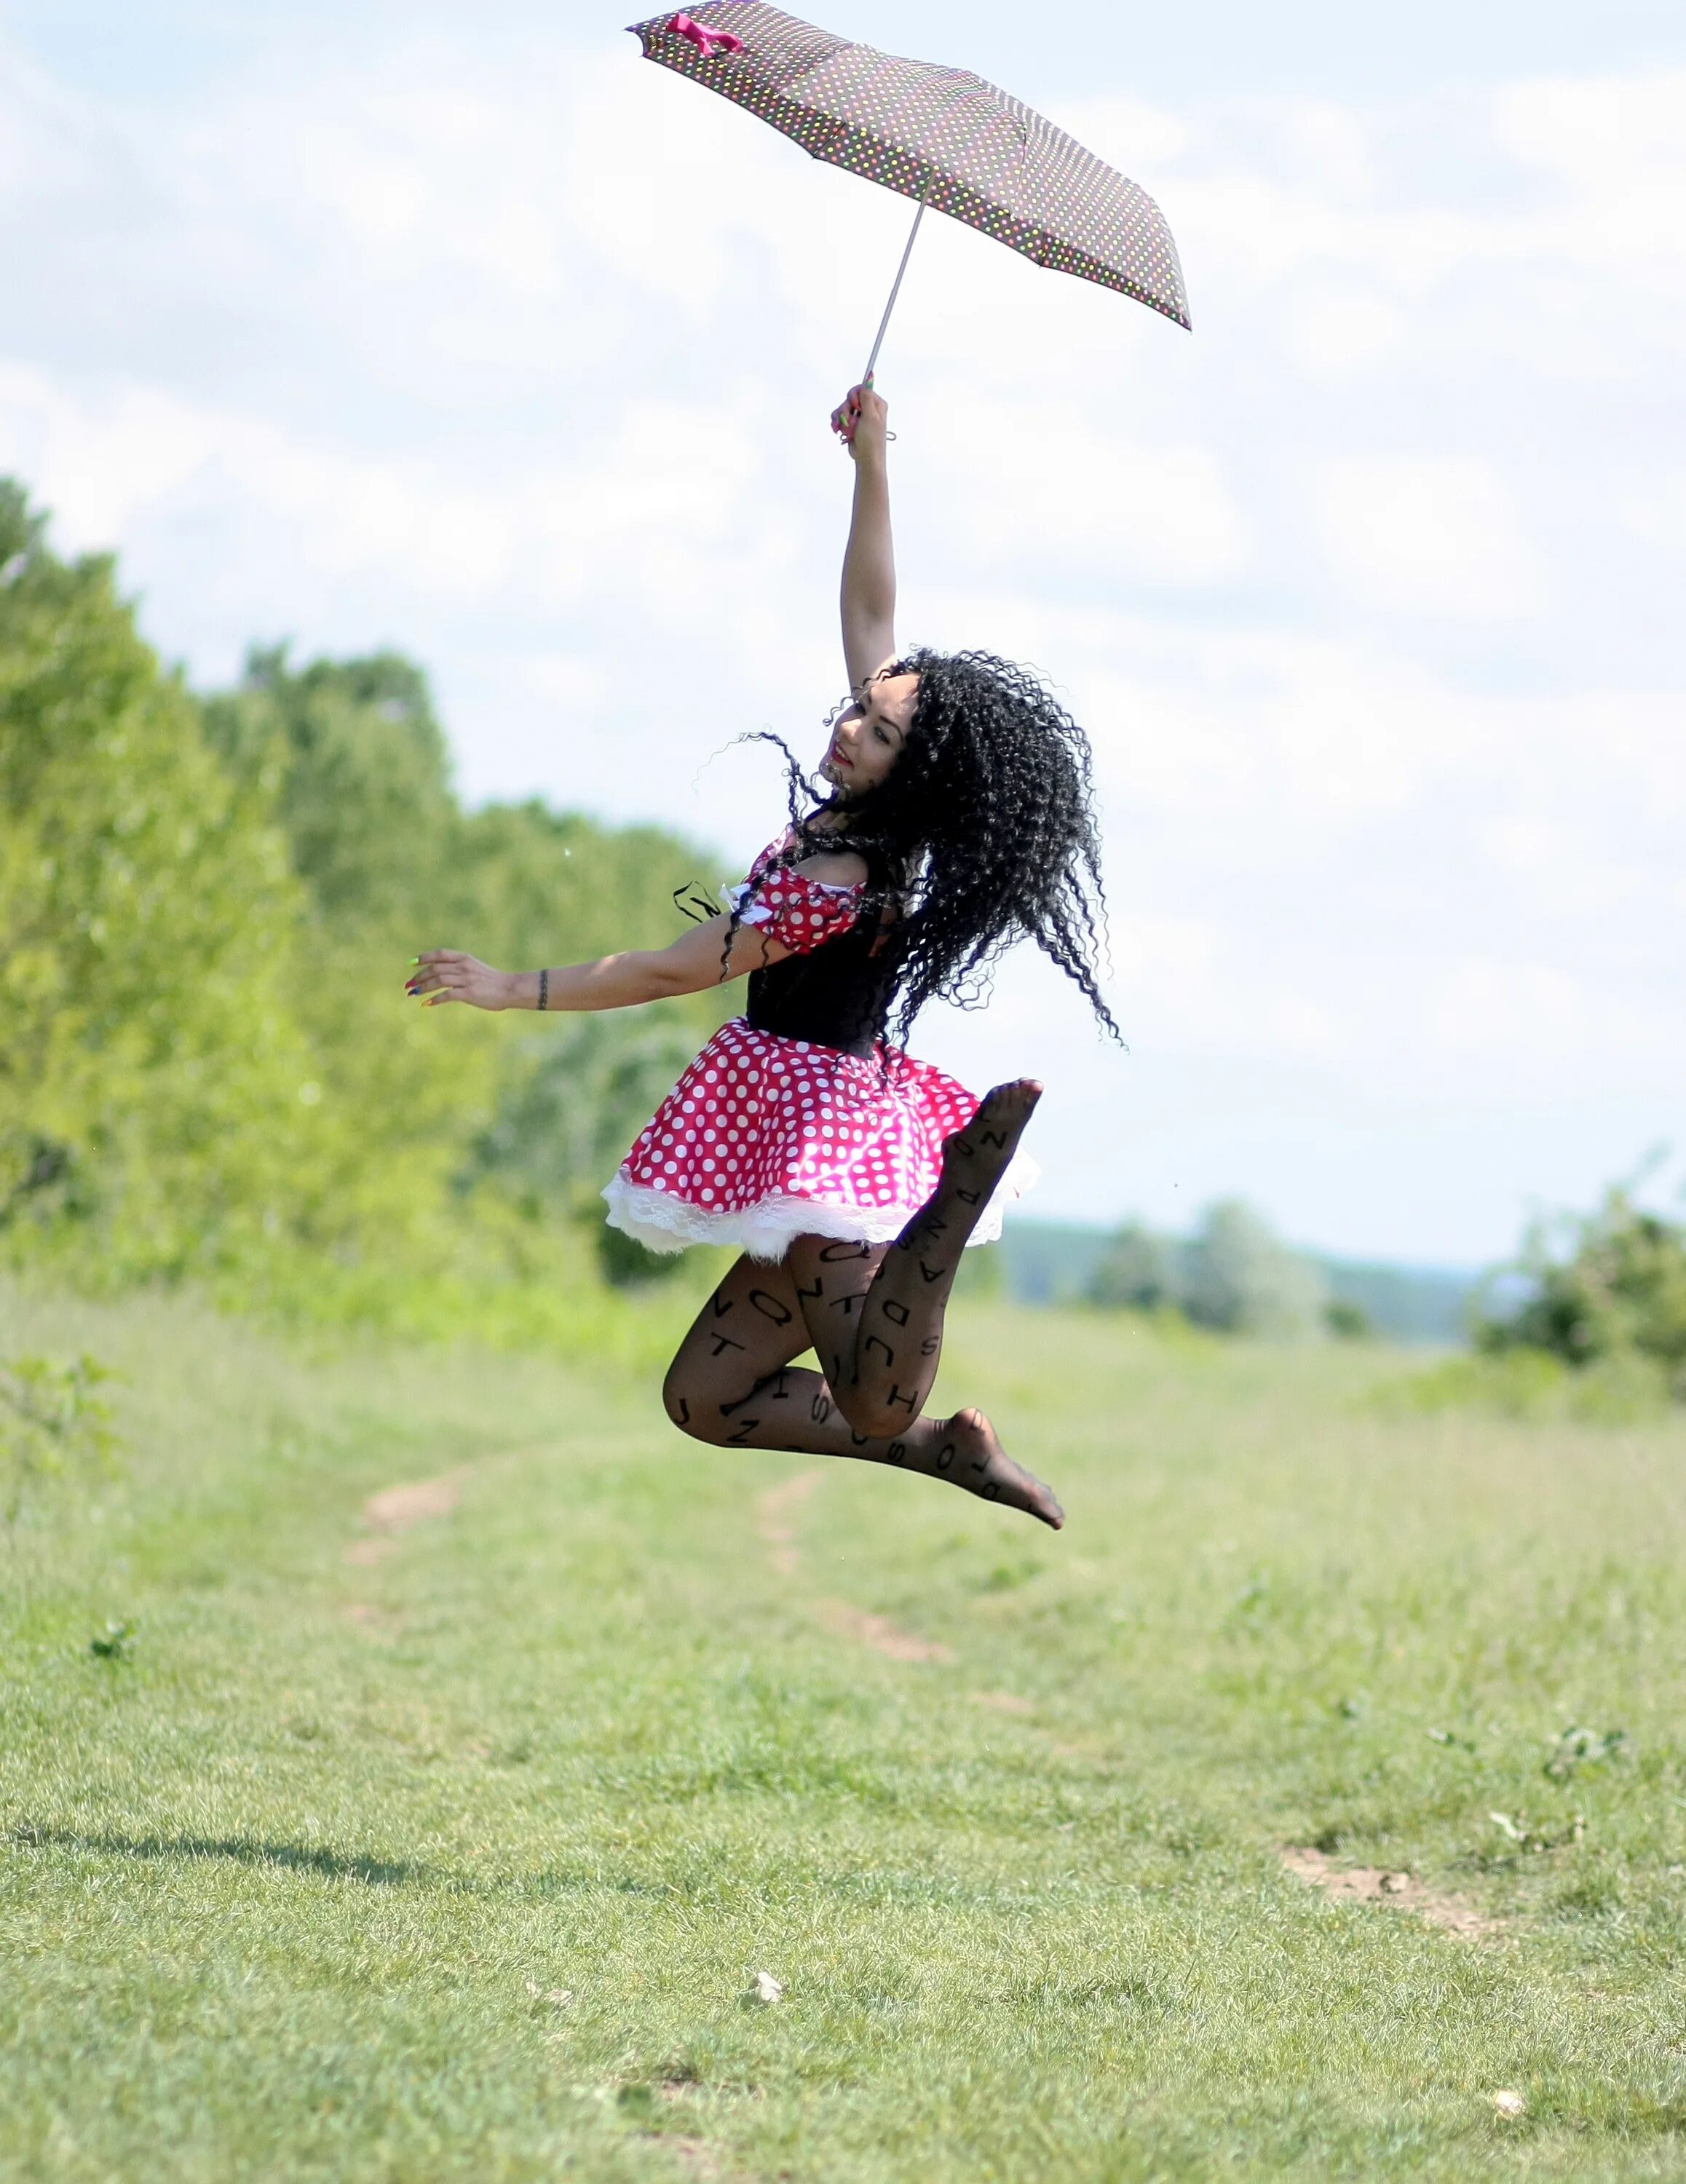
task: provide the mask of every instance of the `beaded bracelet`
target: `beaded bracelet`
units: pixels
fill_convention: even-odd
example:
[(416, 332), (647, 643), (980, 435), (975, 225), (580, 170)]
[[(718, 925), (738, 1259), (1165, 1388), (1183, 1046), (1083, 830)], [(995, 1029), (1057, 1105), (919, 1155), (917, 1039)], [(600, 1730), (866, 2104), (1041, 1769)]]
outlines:
[(537, 1009), (541, 1013), (548, 1010), (548, 969), (542, 968), (539, 973)]

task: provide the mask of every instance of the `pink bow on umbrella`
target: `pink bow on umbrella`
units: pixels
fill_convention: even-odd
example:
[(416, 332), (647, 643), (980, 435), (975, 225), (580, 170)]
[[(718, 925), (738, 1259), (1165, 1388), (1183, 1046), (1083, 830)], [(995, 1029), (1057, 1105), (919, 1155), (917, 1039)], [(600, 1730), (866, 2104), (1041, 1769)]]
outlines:
[(668, 31), (692, 42), (704, 58), (712, 58), (715, 52), (738, 53), (743, 50), (743, 42), (732, 32), (715, 30), (697, 22), (687, 14), (682, 12), (675, 15), (665, 26)]

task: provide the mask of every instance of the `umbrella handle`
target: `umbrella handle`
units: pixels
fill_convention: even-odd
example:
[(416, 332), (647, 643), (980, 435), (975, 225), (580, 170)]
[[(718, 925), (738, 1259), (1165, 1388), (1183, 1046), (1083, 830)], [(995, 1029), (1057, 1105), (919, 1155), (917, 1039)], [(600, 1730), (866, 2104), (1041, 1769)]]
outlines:
[(863, 385), (870, 384), (919, 230), (929, 194), (928, 188), (921, 198), (904, 253), (861, 382)]
[[(899, 294), (930, 193), (928, 190), (921, 198), (897, 273), (860, 384), (863, 388), (871, 387), (875, 367)], [(852, 441), (852, 428), (844, 421), (843, 410), (833, 415), (832, 425), (846, 453)], [(887, 433), (887, 438), (894, 439), (894, 433)]]

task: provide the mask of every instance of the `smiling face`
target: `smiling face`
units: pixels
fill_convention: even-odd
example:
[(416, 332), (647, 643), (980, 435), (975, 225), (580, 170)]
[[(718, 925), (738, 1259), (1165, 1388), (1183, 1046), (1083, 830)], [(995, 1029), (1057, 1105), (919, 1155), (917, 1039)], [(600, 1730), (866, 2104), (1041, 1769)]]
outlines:
[(859, 798), (880, 784), (890, 773), (910, 731), (920, 680), (916, 673), (895, 671), (896, 663), (891, 660), (863, 685), (859, 699), (849, 705), (834, 725), (832, 743), (820, 768), (821, 777), (852, 798)]

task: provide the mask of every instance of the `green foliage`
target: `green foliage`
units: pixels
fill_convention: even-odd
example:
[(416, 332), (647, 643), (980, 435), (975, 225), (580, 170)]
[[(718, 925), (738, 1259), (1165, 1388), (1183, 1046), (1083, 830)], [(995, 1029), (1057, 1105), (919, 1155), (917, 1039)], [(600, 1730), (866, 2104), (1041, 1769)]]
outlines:
[(248, 1251), (281, 1223), (292, 1173), (309, 1159), (310, 1120), (298, 1095), (311, 1072), (305, 1038), (287, 1005), (299, 903), (284, 843), (262, 798), (242, 788), (205, 744), (194, 700), (137, 636), (107, 559), (56, 560), (17, 488), (0, 481), (0, 1002), (7, 1028), (0, 1054), (0, 1246), (14, 1257), (69, 1257), (108, 1280), (212, 1271)]
[(566, 1017), (511, 1048), (493, 1121), (474, 1142), (462, 1185), (490, 1180), (531, 1220), (560, 1217), (594, 1223), (599, 1267), (616, 1286), (665, 1277), (678, 1269), (680, 1255), (657, 1255), (603, 1223), (599, 1192), (626, 1148), (694, 1053), (694, 1042), (674, 1018), (643, 1012)]
[(1539, 1424), (1569, 1422), (1589, 1425), (1623, 1426), (1652, 1418), (1667, 1407), (1667, 1390), (1652, 1364), (1633, 1354), (1605, 1360), (1593, 1366), (1573, 1369), (1550, 1352), (1528, 1346), (1449, 1356), (1424, 1369), (1390, 1377), (1370, 1391), (1366, 1406), (1389, 1416), (1469, 1411), (1493, 1417)]
[(450, 788), (445, 741), (421, 671), (391, 652), (343, 662), (318, 660), (295, 672), (288, 667), (286, 647), (253, 649), (239, 689), (209, 699), (203, 711), (208, 738), (238, 776), (273, 793), (275, 817), (286, 833), (292, 861), (326, 930), (425, 929), (438, 903), (431, 890), (450, 869), (461, 819)]
[(107, 560), (58, 560), (17, 488), (0, 485), (0, 993), (9, 1034), (0, 1056), (0, 1245), (16, 1263), (56, 1263), (85, 1283), (198, 1276), (225, 1295), (314, 1318), (348, 1312), (415, 1330), (440, 1318), (442, 1299), (470, 1300), (468, 1323), (492, 1337), (536, 1316), (512, 1291), (581, 1298), (598, 1284), (597, 1192), (654, 1103), (726, 1011), (718, 994), (585, 1022), (419, 1009), (403, 996), (403, 965), (427, 945), (458, 945), (496, 963), (521, 967), (665, 943), (678, 930), (673, 891), (708, 874), (695, 848), (650, 827), (614, 831), (531, 802), (465, 812), (451, 788), (445, 741), (421, 671), (393, 653), (292, 667), (284, 648), (253, 650), (238, 688), (201, 704), (140, 640)]
[(1513, 1273), (1526, 1284), (1525, 1301), (1511, 1313), (1489, 1312), (1477, 1320), (1477, 1346), (1492, 1355), (1528, 1351), (1556, 1358), (1578, 1373), (1641, 1364), (1660, 1375), (1677, 1400), (1686, 1401), (1686, 1228), (1635, 1207), (1624, 1190), (1612, 1190), (1596, 1214), (1572, 1225), (1567, 1252), (1553, 1252), (1548, 1231), (1535, 1228)]
[(109, 1405), (94, 1391), (114, 1376), (92, 1357), (85, 1353), (62, 1365), (39, 1356), (22, 1356), (0, 1366), (0, 1496), (8, 1521), (13, 1520), (29, 1490), (45, 1479), (75, 1469), (109, 1469), (116, 1444)]
[(1564, 1783), (1583, 1773), (1630, 1756), (1630, 1741), (1625, 1730), (1618, 1728), (1601, 1732), (1580, 1726), (1572, 1726), (1558, 1736), (1541, 1771), (1550, 1780)]
[(108, 1620), (103, 1633), (97, 1634), (89, 1641), (88, 1652), (94, 1658), (114, 1662), (129, 1659), (137, 1635), (134, 1625), (127, 1621)]

